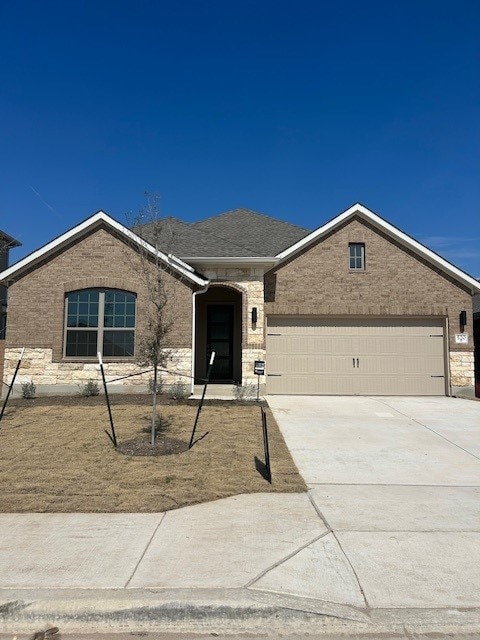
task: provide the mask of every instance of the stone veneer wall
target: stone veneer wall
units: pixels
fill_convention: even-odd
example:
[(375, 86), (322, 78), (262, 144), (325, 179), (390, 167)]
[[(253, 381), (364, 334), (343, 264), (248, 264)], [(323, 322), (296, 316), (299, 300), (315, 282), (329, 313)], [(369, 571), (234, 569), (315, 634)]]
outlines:
[[(42, 385), (67, 385), (73, 391), (77, 390), (78, 385), (86, 383), (91, 379), (97, 381), (100, 387), (102, 383), (99, 365), (95, 363), (75, 362), (52, 362), (52, 349), (26, 348), (20, 369), (16, 379), (16, 386), (26, 382), (32, 382), (41, 388)], [(190, 389), (191, 377), (191, 349), (175, 349), (171, 362), (167, 366), (170, 373), (160, 373), (166, 385), (179, 381), (185, 382)], [(109, 362), (104, 364), (107, 382), (119, 377), (138, 372), (147, 369), (132, 362)], [(112, 383), (108, 389), (131, 387), (133, 392), (136, 387), (145, 387), (153, 376), (149, 371), (143, 374)], [(5, 364), (4, 379), (6, 383), (10, 383), (21, 352), (19, 348), (5, 349)]]
[(474, 364), (474, 351), (450, 351), (449, 355), (450, 373), (452, 392), (453, 393), (465, 392), (466, 395), (475, 395), (474, 389), (475, 387)]
[[(236, 290), (240, 291), (244, 294), (242, 314), (242, 380), (243, 384), (253, 383), (257, 384), (257, 377), (253, 372), (254, 360), (265, 360), (265, 326), (264, 303), (264, 272), (263, 268), (247, 267), (245, 268), (209, 268), (202, 270), (203, 274), (213, 282), (219, 283), (232, 284)], [(256, 326), (252, 326), (251, 317), (252, 307), (257, 307), (258, 315)], [(261, 375), (260, 380), (261, 385), (265, 384), (265, 377)]]

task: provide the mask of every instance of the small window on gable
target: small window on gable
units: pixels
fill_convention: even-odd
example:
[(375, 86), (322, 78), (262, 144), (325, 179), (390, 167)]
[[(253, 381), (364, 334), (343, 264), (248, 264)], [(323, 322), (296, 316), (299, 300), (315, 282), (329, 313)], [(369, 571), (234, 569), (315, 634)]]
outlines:
[(365, 243), (349, 243), (349, 269), (357, 271), (365, 269)]
[(65, 302), (66, 325), (65, 330), (65, 346), (64, 353), (66, 357), (83, 358), (94, 358), (99, 351), (104, 357), (132, 357), (134, 353), (135, 321), (136, 311), (136, 298), (134, 294), (125, 291), (96, 289), (86, 289), (68, 293)]

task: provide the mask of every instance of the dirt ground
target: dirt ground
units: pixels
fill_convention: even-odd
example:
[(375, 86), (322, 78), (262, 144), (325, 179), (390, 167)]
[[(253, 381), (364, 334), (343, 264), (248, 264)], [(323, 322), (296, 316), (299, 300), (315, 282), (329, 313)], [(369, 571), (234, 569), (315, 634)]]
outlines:
[[(267, 408), (272, 472), (272, 484), (266, 479), (262, 463), (264, 459), (260, 409), (257, 405), (213, 402), (203, 407), (197, 429), (198, 440), (192, 449), (162, 456), (132, 456), (115, 450), (104, 431), (109, 429), (108, 415), (104, 398), (39, 398), (35, 400), (13, 400), (8, 406), (0, 425), (0, 512), (157, 512), (243, 493), (260, 492), (301, 492), (306, 490), (271, 413)], [(139, 438), (149, 439), (150, 413), (148, 396), (130, 397), (112, 398), (112, 408), (119, 446)], [(166, 404), (161, 401), (160, 412), (165, 425), (160, 436), (188, 445), (196, 412), (196, 402)]]

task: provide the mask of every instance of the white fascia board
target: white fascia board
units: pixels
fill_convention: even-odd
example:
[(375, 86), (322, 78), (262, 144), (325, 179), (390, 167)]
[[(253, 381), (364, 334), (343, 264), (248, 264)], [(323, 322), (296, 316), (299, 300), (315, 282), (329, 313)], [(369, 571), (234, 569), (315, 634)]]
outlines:
[(7, 281), (18, 272), (32, 264), (36, 261), (46, 256), (51, 252), (72, 240), (86, 231), (98, 222), (104, 222), (140, 246), (141, 246), (153, 256), (158, 257), (166, 264), (172, 267), (191, 281), (201, 286), (205, 286), (208, 281), (201, 278), (195, 274), (193, 269), (180, 260), (172, 256), (168, 256), (162, 252), (157, 250), (151, 245), (129, 229), (111, 217), (103, 211), (99, 211), (89, 218), (35, 251), (5, 270), (0, 275), (0, 281)]
[(471, 287), (472, 292), (480, 292), (480, 284), (477, 280), (420, 243), (362, 205), (357, 203), (304, 238), (276, 256), (280, 263), (322, 237), (353, 216), (358, 215), (397, 240), (405, 246), (426, 259), (459, 281)]
[(301, 250), (316, 240), (321, 237), (340, 224), (347, 218), (357, 211), (361, 205), (355, 205), (334, 218), (308, 235), (303, 238), (293, 245), (276, 255), (276, 257), (280, 262)]
[(202, 278), (195, 274), (193, 268), (182, 260), (171, 254), (166, 254), (157, 249), (129, 229), (106, 214), (101, 212), (103, 216), (102, 219), (140, 246), (141, 246), (155, 257), (159, 257), (165, 263), (172, 267), (194, 283), (204, 287), (209, 281)]
[(50, 252), (64, 244), (87, 229), (101, 219), (102, 215), (107, 215), (100, 211), (95, 214), (72, 229), (57, 237), (39, 249), (31, 253), (5, 270), (0, 275), (0, 280), (4, 280), (8, 279), (22, 269), (28, 266), (46, 255)]
[(277, 257), (188, 257), (182, 258), (190, 263), (199, 264), (223, 264), (227, 265), (236, 264), (253, 264), (270, 265), (274, 266), (279, 261)]
[(168, 255), (168, 259), (173, 261), (180, 265), (184, 268), (193, 273), (195, 270), (192, 266), (188, 264), (181, 259), (177, 257), (170, 253)]

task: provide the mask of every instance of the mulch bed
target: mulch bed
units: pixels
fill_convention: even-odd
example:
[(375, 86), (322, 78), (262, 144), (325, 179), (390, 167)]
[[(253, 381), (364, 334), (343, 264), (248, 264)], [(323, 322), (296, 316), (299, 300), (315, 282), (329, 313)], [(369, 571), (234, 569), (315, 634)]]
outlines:
[(188, 450), (188, 443), (184, 441), (162, 435), (157, 435), (155, 444), (153, 445), (143, 436), (138, 437), (118, 444), (117, 451), (125, 455), (134, 456), (163, 456), (179, 454)]

